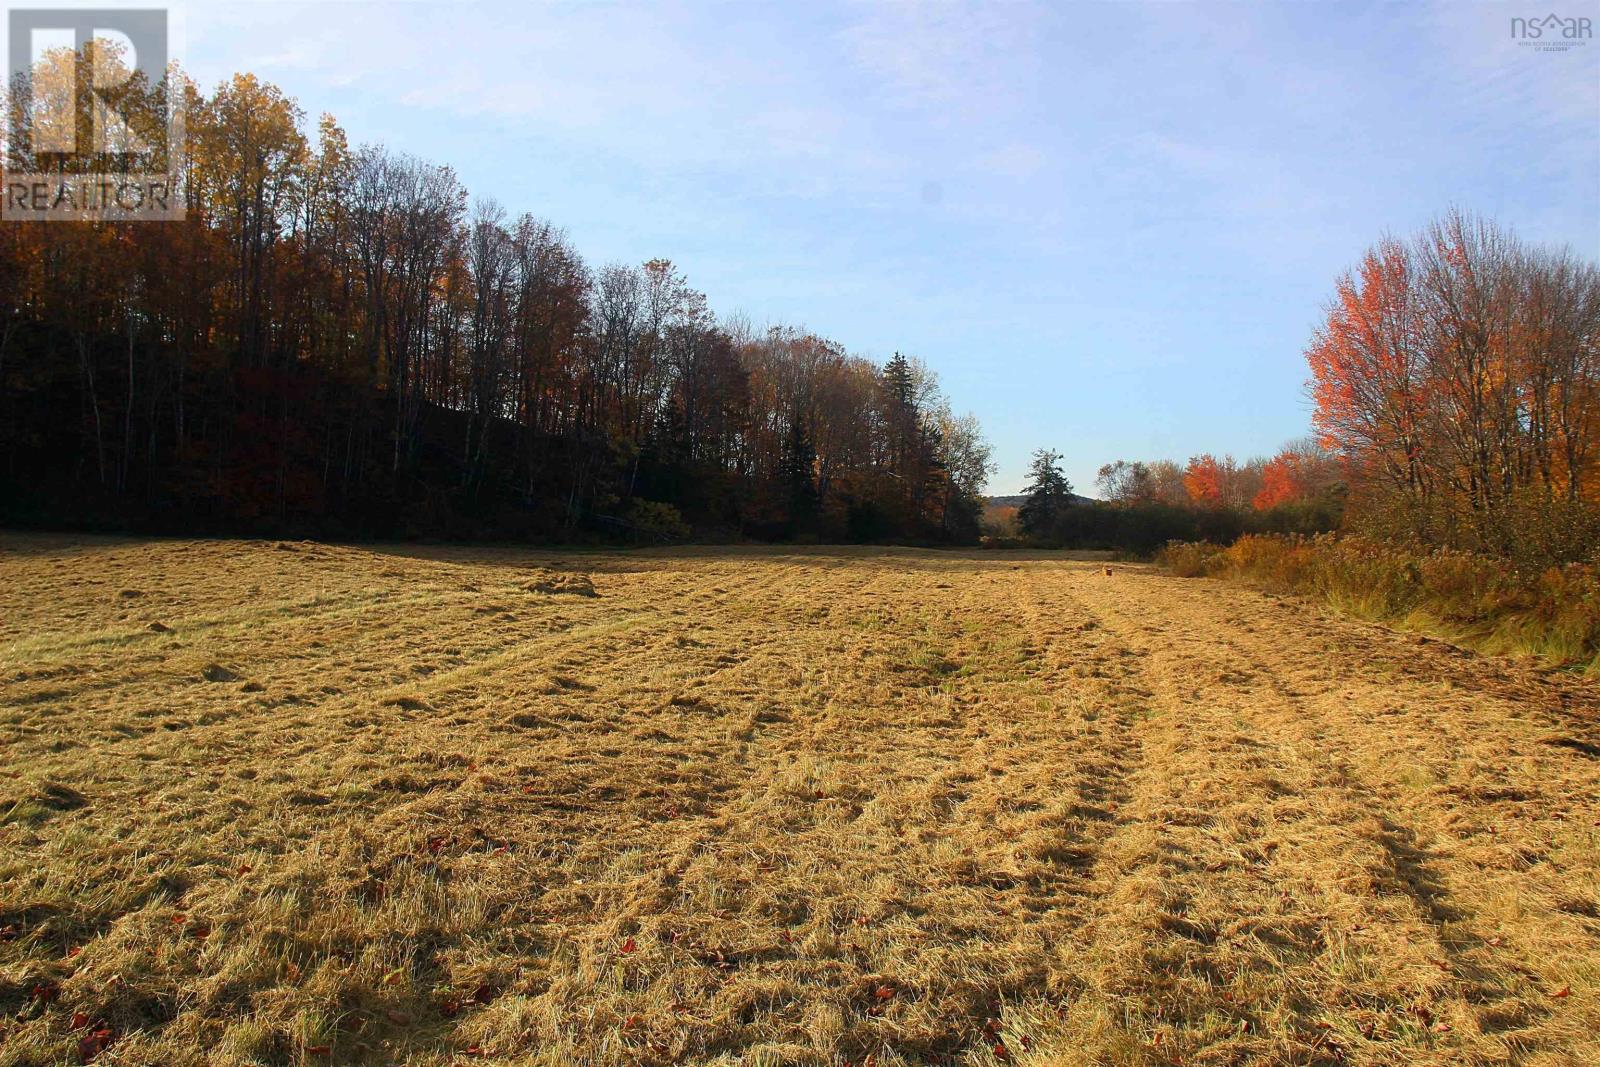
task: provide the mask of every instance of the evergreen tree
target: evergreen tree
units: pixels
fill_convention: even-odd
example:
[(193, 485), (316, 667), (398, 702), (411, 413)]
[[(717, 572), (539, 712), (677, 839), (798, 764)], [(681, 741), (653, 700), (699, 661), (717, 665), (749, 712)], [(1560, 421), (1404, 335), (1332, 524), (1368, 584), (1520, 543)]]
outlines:
[(1035, 450), (1030, 467), (1031, 484), (1024, 490), (1025, 502), (1018, 508), (1017, 523), (1022, 532), (1029, 537), (1049, 537), (1056, 529), (1059, 521), (1072, 499), (1072, 487), (1060, 469), (1061, 454), (1047, 449)]
[(788, 488), (791, 535), (804, 532), (812, 532), (818, 515), (820, 502), (815, 477), (816, 454), (804, 413), (796, 412), (792, 418), (790, 432), (780, 474)]
[(890, 464), (896, 474), (905, 477), (908, 457), (919, 436), (921, 418), (915, 395), (915, 380), (910, 360), (897, 351), (882, 369), (882, 386), (885, 396), (885, 417), (888, 440), (891, 449)]

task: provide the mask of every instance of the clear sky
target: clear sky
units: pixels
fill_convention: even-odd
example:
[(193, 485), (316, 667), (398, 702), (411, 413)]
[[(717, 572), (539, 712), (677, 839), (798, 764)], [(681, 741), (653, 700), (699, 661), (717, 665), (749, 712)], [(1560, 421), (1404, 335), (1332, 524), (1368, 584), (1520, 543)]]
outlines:
[(561, 224), (591, 264), (670, 257), (721, 313), (804, 326), (879, 360), (904, 350), (937, 370), (957, 409), (976, 412), (995, 447), (994, 493), (1016, 492), (1032, 448), (1056, 447), (1080, 492), (1111, 458), (1184, 458), (1199, 451), (1263, 455), (1308, 429), (1302, 349), (1338, 274), (1383, 232), (1410, 233), (1451, 203), (1493, 216), (1529, 240), (1563, 244), (1600, 259), (1600, 39), (1560, 54), (1517, 46), (1510, 18), (1551, 13), (1600, 19), (1600, 2), (1484, 4), (1183, 3), (1011, 4), (766, 3), (604, 4), (402, 3), (195, 3), (186, 8), (184, 63), (204, 85), (249, 69), (293, 94), (310, 117), (331, 111), (357, 143), (372, 141), (454, 166), (472, 191)]

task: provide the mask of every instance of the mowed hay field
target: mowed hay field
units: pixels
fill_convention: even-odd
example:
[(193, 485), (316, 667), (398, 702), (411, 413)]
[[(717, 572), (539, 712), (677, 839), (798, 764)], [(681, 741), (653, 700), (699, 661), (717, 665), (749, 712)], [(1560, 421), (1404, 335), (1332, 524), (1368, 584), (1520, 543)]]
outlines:
[(1600, 699), (1595, 684), (1473, 655), (1234, 587), (1044, 553), (713, 549), (582, 555), (534, 550), (115, 540), (0, 534), (0, 1063), (239, 1064), (1600, 1064)]

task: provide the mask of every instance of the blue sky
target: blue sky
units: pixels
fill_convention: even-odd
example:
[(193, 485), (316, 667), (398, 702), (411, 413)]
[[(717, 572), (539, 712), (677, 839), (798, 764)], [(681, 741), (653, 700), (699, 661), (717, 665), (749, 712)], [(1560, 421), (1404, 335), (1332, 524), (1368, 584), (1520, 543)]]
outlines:
[(1195, 452), (1265, 455), (1309, 426), (1301, 351), (1338, 274), (1383, 232), (1410, 233), (1451, 203), (1493, 216), (1525, 237), (1600, 258), (1600, 40), (1561, 54), (1517, 47), (1510, 18), (1556, 12), (1600, 19), (1600, 2), (1555, 4), (1120, 3), (1074, 4), (701, 3), (669, 4), (208, 3), (187, 8), (185, 64), (204, 85), (249, 69), (293, 94), (310, 117), (331, 111), (356, 142), (375, 141), (454, 166), (472, 191), (561, 224), (592, 264), (670, 257), (721, 313), (805, 326), (879, 360), (901, 349), (935, 368), (958, 409), (976, 412), (995, 447), (994, 493), (1017, 490), (1033, 447), (1060, 449), (1074, 485), (1090, 491), (1097, 466), (1113, 458), (1185, 458)]

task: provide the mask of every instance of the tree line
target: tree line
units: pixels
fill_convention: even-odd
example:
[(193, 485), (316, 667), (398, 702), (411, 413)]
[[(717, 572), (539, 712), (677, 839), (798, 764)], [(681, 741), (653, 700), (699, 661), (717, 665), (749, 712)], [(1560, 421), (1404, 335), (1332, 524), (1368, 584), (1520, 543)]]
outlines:
[[(961, 541), (976, 537), (990, 451), (974, 418), (955, 416), (929, 368), (899, 353), (882, 366), (802, 329), (719, 319), (669, 260), (591, 266), (554, 223), (469, 196), (451, 168), (372, 145), (355, 147), (327, 114), (310, 131), (296, 102), (247, 73), (205, 95), (178, 74), (169, 80), (188, 100), (183, 222), (5, 224), (0, 237), (0, 507), (6, 520), (201, 530), (384, 536), (668, 537), (688, 534)], [(47, 58), (62, 77), (86, 59), (67, 50)]]
[(1019, 533), (1037, 542), (1151, 550), (1167, 540), (1230, 542), (1244, 533), (1314, 533), (1344, 529), (1384, 539), (1475, 551), (1537, 565), (1600, 559), (1600, 270), (1566, 250), (1530, 247), (1490, 221), (1452, 210), (1410, 240), (1383, 239), (1342, 277), (1306, 350), (1315, 434), (1271, 457), (1238, 463), (1231, 456), (1195, 455), (1186, 463), (1118, 460), (1099, 468), (1097, 486), (1103, 500), (1087, 507), (1071, 495), (1051, 450), (1036, 452), (1024, 502), (1013, 518)]
[(1290, 443), (1275, 456), (1238, 462), (1231, 456), (1195, 455), (1182, 465), (1169, 460), (1117, 460), (1099, 467), (1096, 480), (1097, 500), (1077, 496), (1059, 466), (1063, 455), (1047, 448), (1034, 452), (1021, 504), (1013, 509), (989, 509), (986, 532), (1001, 543), (1015, 536), (1035, 544), (1119, 550), (1148, 555), (1171, 541), (1207, 541), (1229, 543), (1245, 533), (1266, 532), (1311, 534), (1335, 530), (1341, 523), (1346, 485), (1339, 461), (1312, 438)]

